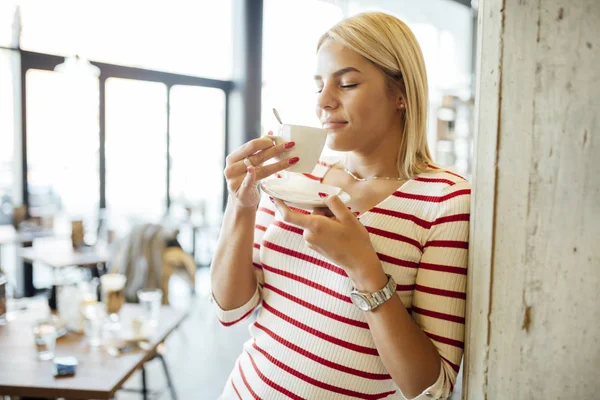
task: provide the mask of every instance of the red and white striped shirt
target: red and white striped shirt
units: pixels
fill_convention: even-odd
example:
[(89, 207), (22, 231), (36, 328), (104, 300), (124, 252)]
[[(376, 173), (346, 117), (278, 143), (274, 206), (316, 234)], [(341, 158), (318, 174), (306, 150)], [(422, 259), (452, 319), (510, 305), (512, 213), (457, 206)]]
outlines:
[[(261, 304), (255, 322), (250, 325), (251, 338), (246, 342), (223, 391), (221, 399), (404, 399), (382, 363), (364, 315), (350, 300), (352, 285), (344, 270), (306, 246), (300, 228), (283, 222), (272, 203), (264, 195), (257, 212), (253, 261), (259, 284), (253, 298), (239, 309), (224, 311), (215, 302), (217, 315), (222, 324), (228, 326), (247, 318)], [(386, 273), (392, 275), (397, 284), (397, 294), (412, 317), (439, 350), (442, 366), (439, 378), (425, 393), (434, 398), (447, 398), (452, 391), (463, 352), (470, 201), (470, 184), (462, 178), (432, 166), (428, 171), (405, 183), (389, 197), (359, 217), (361, 222), (369, 231), (371, 240)], [(322, 162), (307, 179), (321, 179), (331, 165)]]

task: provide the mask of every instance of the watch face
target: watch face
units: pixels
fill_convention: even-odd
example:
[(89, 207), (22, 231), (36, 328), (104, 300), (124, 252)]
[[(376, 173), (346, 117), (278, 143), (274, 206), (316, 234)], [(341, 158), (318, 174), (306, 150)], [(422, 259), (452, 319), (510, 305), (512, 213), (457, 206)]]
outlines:
[(352, 301), (357, 307), (363, 311), (368, 311), (371, 309), (370, 305), (364, 297), (359, 294), (355, 293), (351, 293), (351, 297), (350, 295)]

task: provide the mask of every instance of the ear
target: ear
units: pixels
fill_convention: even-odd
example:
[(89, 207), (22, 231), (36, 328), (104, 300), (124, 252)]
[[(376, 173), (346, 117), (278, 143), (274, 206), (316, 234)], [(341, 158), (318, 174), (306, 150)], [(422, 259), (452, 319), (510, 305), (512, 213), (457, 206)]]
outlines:
[(405, 111), (406, 107), (406, 103), (404, 99), (400, 94), (397, 98), (396, 105), (397, 110), (401, 111)]

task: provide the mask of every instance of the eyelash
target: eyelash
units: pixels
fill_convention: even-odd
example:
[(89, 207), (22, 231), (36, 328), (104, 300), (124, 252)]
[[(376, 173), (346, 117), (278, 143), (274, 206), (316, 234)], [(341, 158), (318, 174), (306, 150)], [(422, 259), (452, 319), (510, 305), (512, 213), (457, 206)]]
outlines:
[[(343, 89), (350, 89), (355, 87), (359, 85), (357, 84), (352, 84), (348, 85), (341, 85), (340, 87)], [(323, 91), (322, 90), (322, 89), (319, 90), (315, 92), (318, 94), (319, 94)]]

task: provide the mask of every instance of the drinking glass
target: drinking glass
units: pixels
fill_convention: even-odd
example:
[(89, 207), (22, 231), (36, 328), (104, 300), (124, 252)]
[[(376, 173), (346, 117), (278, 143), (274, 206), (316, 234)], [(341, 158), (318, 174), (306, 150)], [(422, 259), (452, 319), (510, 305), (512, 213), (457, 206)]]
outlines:
[(121, 274), (111, 273), (103, 275), (100, 279), (102, 290), (102, 300), (106, 307), (106, 311), (110, 314), (110, 319), (113, 321), (118, 321), (118, 314), (122, 306), (125, 302), (125, 298), (124, 289), (126, 281), (126, 276)]
[(32, 329), (34, 336), (37, 354), (37, 358), (40, 360), (49, 360), (54, 358), (56, 339), (56, 327), (54, 323), (51, 319), (42, 319), (35, 322)]
[(89, 345), (93, 347), (100, 346), (102, 343), (103, 330), (106, 320), (106, 309), (104, 303), (91, 303), (83, 307), (83, 313), (85, 320), (85, 333), (88, 338)]
[(137, 292), (138, 299), (142, 309), (144, 318), (150, 325), (154, 327), (158, 325), (163, 293), (161, 289), (142, 289)]

